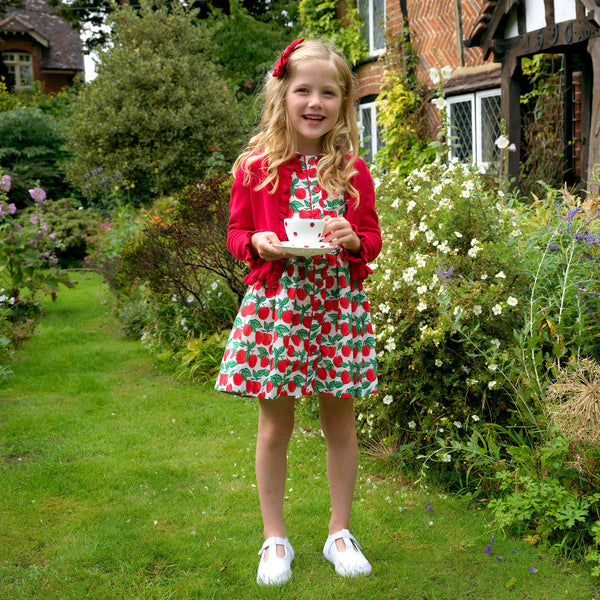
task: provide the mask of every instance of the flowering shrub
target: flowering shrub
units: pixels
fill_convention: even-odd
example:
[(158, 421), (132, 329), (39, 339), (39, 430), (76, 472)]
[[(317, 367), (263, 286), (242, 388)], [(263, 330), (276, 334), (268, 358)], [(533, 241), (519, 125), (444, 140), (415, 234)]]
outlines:
[[(73, 284), (68, 275), (62, 272), (55, 266), (58, 261), (54, 252), (60, 247), (60, 242), (45, 220), (43, 209), (46, 198), (46, 192), (38, 187), (29, 190), (30, 196), (36, 203), (36, 207), (23, 225), (18, 221), (16, 204), (8, 202), (8, 193), (11, 188), (11, 177), (4, 174), (0, 179), (0, 358), (3, 363), (9, 359), (12, 345), (22, 340), (31, 332), (34, 317), (39, 313), (37, 298), (39, 293), (48, 294), (55, 298), (60, 283), (71, 288)], [(11, 370), (5, 365), (0, 368), (0, 376), (6, 376)]]
[(525, 277), (519, 268), (515, 223), (516, 211), (501, 196), (487, 188), (478, 172), (464, 164), (435, 162), (411, 173), (406, 179), (397, 178), (393, 173), (386, 176), (378, 191), (384, 246), (368, 286), (378, 345), (379, 366), (384, 405), (378, 408), (379, 419), (384, 419), (397, 431), (408, 431), (408, 422), (422, 422), (436, 402), (443, 406), (450, 421), (464, 421), (471, 414), (484, 412), (492, 420), (497, 418), (505, 406), (498, 384), (495, 363), (473, 360), (456, 334), (458, 326), (468, 331), (495, 350), (505, 346), (520, 318), (517, 308), (519, 300), (513, 287)]

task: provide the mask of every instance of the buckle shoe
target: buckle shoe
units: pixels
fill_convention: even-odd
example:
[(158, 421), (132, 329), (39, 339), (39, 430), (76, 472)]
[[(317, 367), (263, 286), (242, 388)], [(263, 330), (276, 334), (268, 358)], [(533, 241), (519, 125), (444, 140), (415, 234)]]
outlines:
[[(257, 583), (260, 585), (280, 585), (289, 581), (292, 575), (291, 564), (294, 558), (294, 552), (292, 547), (287, 538), (273, 537), (269, 537), (264, 543), (258, 554), (261, 556), (257, 576)], [(278, 557), (277, 552), (277, 545), (283, 545), (285, 554), (283, 558)], [(267, 562), (262, 558), (268, 548), (269, 550), (269, 556)]]
[[(324, 547), (323, 552), (326, 559), (334, 564), (336, 573), (341, 576), (348, 577), (366, 576), (370, 574), (372, 570), (371, 565), (362, 553), (360, 546), (350, 531), (345, 528), (333, 534), (329, 535)], [(346, 547), (345, 551), (340, 551), (337, 549), (336, 540), (343, 539)]]

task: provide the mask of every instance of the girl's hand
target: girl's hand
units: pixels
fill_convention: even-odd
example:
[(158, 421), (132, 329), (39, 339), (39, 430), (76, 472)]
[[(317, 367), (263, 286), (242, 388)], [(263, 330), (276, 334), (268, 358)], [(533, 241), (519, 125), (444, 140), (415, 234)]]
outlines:
[(332, 246), (342, 246), (351, 252), (356, 253), (360, 252), (361, 246), (360, 239), (348, 221), (343, 217), (333, 217), (325, 216), (324, 240)]
[(251, 245), (254, 252), (256, 254), (263, 259), (269, 261), (273, 261), (289, 257), (290, 255), (275, 247), (281, 243), (277, 235), (273, 232), (268, 231), (266, 232), (258, 232), (252, 235), (251, 240)]

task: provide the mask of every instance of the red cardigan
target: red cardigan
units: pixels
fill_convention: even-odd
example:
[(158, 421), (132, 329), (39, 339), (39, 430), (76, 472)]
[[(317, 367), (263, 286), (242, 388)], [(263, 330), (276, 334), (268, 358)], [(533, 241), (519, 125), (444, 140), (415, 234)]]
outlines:
[[(244, 184), (243, 166), (236, 173), (232, 187), (230, 205), (230, 216), (227, 243), (229, 250), (237, 258), (250, 264), (250, 273), (243, 279), (249, 286), (260, 280), (268, 287), (275, 287), (278, 283), (285, 266), (286, 259), (267, 261), (252, 254), (250, 241), (253, 234), (262, 231), (274, 231), (281, 241), (287, 240), (283, 221), (288, 215), (293, 171), (302, 171), (302, 165), (298, 154), (287, 163), (279, 167), (279, 183), (275, 193), (269, 193), (270, 186), (259, 190), (255, 189), (256, 185), (267, 176), (260, 160), (250, 165), (251, 176), (248, 185)], [(346, 191), (345, 196), (346, 209), (344, 215), (359, 236), (361, 244), (360, 254), (355, 254), (341, 247), (341, 257), (349, 263), (352, 281), (363, 281), (372, 271), (366, 264), (378, 257), (382, 244), (375, 204), (374, 187), (370, 173), (364, 161), (359, 158), (354, 165), (358, 172), (352, 179), (352, 184), (359, 192), (359, 205), (354, 207), (355, 201)]]

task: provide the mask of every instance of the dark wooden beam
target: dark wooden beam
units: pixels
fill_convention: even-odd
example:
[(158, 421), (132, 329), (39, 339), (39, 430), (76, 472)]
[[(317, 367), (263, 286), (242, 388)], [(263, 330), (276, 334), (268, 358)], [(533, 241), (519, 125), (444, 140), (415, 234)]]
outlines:
[(521, 110), (520, 106), (521, 88), (521, 76), (520, 59), (513, 55), (506, 56), (502, 66), (502, 77), (501, 86), (502, 118), (506, 127), (506, 134), (511, 143), (515, 144), (516, 148), (516, 152), (508, 152), (508, 158), (507, 175), (509, 180), (513, 180), (518, 184), (520, 157), (521, 141), (520, 137), (521, 133)]

